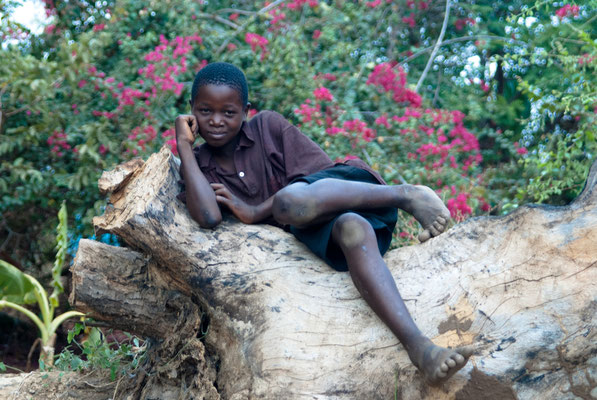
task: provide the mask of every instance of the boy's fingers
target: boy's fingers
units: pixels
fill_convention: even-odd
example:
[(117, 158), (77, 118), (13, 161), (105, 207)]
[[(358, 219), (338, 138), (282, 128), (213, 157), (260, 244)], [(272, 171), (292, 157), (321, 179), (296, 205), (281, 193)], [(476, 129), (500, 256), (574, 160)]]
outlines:
[(228, 189), (223, 185), (219, 184), (219, 187), (213, 187), (212, 185), (212, 188), (217, 196), (221, 196), (226, 198), (229, 199), (232, 197)]
[(225, 197), (220, 195), (216, 195), (216, 201), (225, 205), (228, 205), (229, 199)]

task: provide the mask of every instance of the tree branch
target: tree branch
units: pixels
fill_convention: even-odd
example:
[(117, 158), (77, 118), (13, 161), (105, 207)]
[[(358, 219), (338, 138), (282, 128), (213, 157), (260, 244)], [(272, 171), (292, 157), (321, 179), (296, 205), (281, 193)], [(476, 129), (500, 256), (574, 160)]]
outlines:
[(253, 15), (257, 12), (239, 9), (231, 8), (223, 8), (225, 9), (221, 9), (217, 10), (217, 12), (224, 13), (234, 13), (252, 16)]
[(212, 14), (203, 13), (199, 13), (196, 15), (200, 18), (205, 18), (212, 19), (223, 24), (228, 26), (234, 29), (238, 29), (239, 25), (235, 24), (235, 23), (220, 16)]
[(261, 9), (249, 18), (243, 24), (237, 28), (235, 32), (226, 39), (215, 52), (215, 55), (218, 56), (224, 49), (233, 37), (234, 37), (244, 30), (250, 23), (254, 21), (256, 17), (274, 8), (281, 3), (286, 0), (276, 0), (276, 1)]
[[(468, 36), (451, 39), (442, 42), (440, 47), (450, 44), (458, 42), (473, 40), (477, 39), (494, 40), (499, 40), (508, 41), (522, 45), (527, 45), (526, 42), (519, 41), (508, 38), (498, 36), (490, 35), (475, 35), (473, 36)], [(401, 66), (418, 57), (432, 50), (436, 46), (430, 46), (420, 50), (397, 64), (397, 66)]]
[(418, 93), (422, 84), (425, 79), (428, 72), (440, 46), (443, 40), (447, 26), (449, 18), (450, 4), (450, 0), (446, 0), (446, 7), (444, 19), (440, 33), (436, 43), (430, 56), (426, 66), (416, 86), (415, 91)]

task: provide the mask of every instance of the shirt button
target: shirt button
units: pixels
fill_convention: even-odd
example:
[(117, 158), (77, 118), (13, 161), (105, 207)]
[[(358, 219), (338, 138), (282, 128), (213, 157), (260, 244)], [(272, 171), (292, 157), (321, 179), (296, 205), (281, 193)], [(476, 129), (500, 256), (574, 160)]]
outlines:
[(239, 177), (242, 178), (245, 176), (245, 173), (242, 171), (238, 173)]

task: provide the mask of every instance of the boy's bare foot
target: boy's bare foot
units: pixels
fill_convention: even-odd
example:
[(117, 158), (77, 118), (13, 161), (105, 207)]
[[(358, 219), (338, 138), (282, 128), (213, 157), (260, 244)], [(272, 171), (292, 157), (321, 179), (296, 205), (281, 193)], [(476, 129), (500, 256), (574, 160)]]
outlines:
[(438, 346), (434, 344), (429, 339), (424, 338), (421, 343), (408, 351), (409, 356), (414, 365), (418, 368), (423, 375), (426, 382), (430, 385), (435, 386), (439, 385), (447, 380), (465, 365), (473, 352), (471, 348), (465, 347), (454, 349), (450, 349)]
[(418, 235), (418, 239), (423, 242), (444, 232), (450, 220), (450, 212), (435, 192), (430, 187), (419, 185), (401, 185), (397, 186), (398, 190), (402, 190), (402, 196), (404, 196), (404, 200), (399, 207), (413, 216), (422, 226), (424, 230)]

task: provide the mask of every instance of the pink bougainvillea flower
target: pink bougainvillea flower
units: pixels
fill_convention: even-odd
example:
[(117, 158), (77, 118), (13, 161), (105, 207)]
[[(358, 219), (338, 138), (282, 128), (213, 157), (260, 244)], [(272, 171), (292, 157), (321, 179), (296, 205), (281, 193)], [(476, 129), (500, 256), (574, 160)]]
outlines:
[(361, 138), (367, 142), (372, 141), (376, 136), (376, 131), (373, 129), (368, 127), (367, 124), (359, 119), (352, 120), (346, 121), (343, 124), (343, 128), (347, 131), (353, 132), (359, 134)]
[(588, 53), (585, 53), (578, 58), (578, 63), (580, 66), (585, 65), (591, 64), (595, 59), (596, 58), (592, 56)]
[(253, 33), (246, 33), (245, 38), (245, 42), (250, 45), (253, 52), (256, 52), (258, 46), (262, 51), (261, 59), (263, 60), (267, 51), (266, 45), (270, 42), (266, 38), (257, 34)]
[(316, 89), (313, 91), (313, 94), (317, 100), (328, 101), (332, 101), (334, 100), (333, 96), (330, 91), (326, 88), (325, 87), (321, 87)]
[(366, 84), (379, 86), (386, 92), (391, 92), (393, 100), (398, 103), (406, 103), (412, 107), (420, 107), (422, 100), (421, 96), (406, 87), (406, 73), (400, 65), (397, 69), (398, 73), (395, 72), (393, 63), (382, 63), (377, 65), (369, 76)]
[[(286, 14), (279, 9), (281, 8), (274, 8), (274, 9), (270, 11), (272, 18), (269, 23), (272, 28), (272, 29), (277, 28), (277, 27), (282, 25), (282, 21), (286, 18)], [(268, 4), (267, 1), (266, 4)]]
[(580, 6), (567, 4), (562, 7), (556, 11), (555, 15), (561, 19), (562, 19), (566, 17), (571, 17), (578, 16), (580, 10), (579, 7)]
[(287, 9), (296, 10), (301, 9), (306, 3), (309, 7), (313, 8), (317, 6), (318, 4), (318, 0), (293, 0), (286, 4)]
[(315, 41), (316, 40), (321, 36), (321, 31), (318, 29), (316, 29), (313, 33), (312, 37)]
[(457, 19), (454, 23), (455, 29), (458, 31), (462, 30), (467, 24), (472, 26), (473, 25), (477, 24), (476, 23), (475, 19), (471, 18), (465, 18), (463, 19)]
[(447, 207), (450, 211), (451, 217), (458, 220), (467, 215), (472, 213), (472, 208), (468, 205), (467, 201), (471, 194), (465, 193), (460, 193), (454, 198), (448, 199), (447, 203)]
[(93, 26), (93, 31), (96, 32), (100, 31), (104, 29), (105, 29), (105, 24), (101, 23), (99, 24), (97, 24)]
[(308, 99), (296, 109), (294, 110), (295, 114), (302, 116), (302, 122), (305, 123), (313, 121), (314, 117), (320, 115), (321, 108), (319, 104), (314, 105), (316, 106), (310, 106), (312, 100)]
[(71, 145), (67, 143), (67, 134), (63, 131), (54, 131), (50, 137), (48, 137), (47, 142), (48, 146), (52, 146), (51, 147), (50, 151), (58, 157), (62, 157), (64, 154), (62, 150), (71, 150)]
[(387, 116), (388, 115), (384, 114), (375, 119), (375, 124), (379, 125), (384, 126), (388, 129), (390, 128), (390, 124), (387, 118)]
[(409, 27), (414, 28), (416, 25), (413, 12), (408, 16), (406, 16), (402, 18), (402, 22), (403, 22), (409, 26)]

